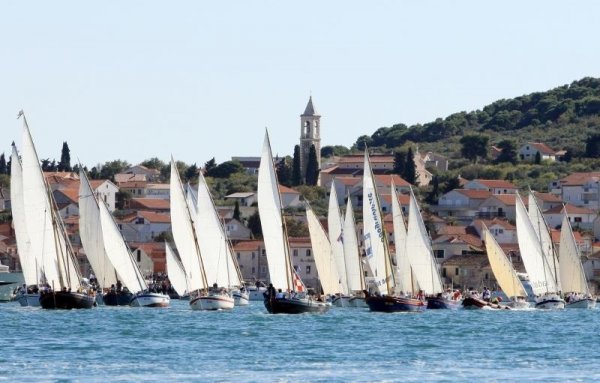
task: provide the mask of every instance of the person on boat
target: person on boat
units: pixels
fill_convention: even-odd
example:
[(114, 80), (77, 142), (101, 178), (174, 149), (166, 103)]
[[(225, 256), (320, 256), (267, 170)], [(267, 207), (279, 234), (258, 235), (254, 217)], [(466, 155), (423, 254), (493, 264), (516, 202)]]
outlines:
[(281, 299), (285, 298), (285, 294), (282, 291), (282, 289), (278, 289), (276, 296), (275, 296), (277, 299)]
[(461, 300), (459, 299), (463, 296), (462, 295), (461, 291), (457, 289), (454, 293), (452, 297), (453, 300)]
[(424, 292), (423, 290), (419, 290), (418, 294), (417, 295), (417, 299), (422, 300), (424, 300), (425, 299)]
[(490, 302), (491, 297), (491, 293), (489, 289), (485, 286), (484, 287), (482, 294), (482, 299), (487, 302)]
[[(274, 298), (276, 294), (274, 286), (270, 283), (265, 294), (267, 296), (270, 298)], [(259, 283), (257, 280), (257, 284)]]
[(117, 280), (116, 288), (116, 292), (118, 293), (121, 292), (122, 288), (122, 284), (120, 280)]

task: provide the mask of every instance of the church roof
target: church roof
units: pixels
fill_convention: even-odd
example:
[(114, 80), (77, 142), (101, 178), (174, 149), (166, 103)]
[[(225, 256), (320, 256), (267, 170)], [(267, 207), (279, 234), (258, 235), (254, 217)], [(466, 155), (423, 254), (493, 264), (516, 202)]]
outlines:
[(305, 116), (319, 116), (318, 111), (317, 113), (316, 109), (313, 104), (312, 97), (311, 95), (310, 97), (304, 112), (302, 115)]

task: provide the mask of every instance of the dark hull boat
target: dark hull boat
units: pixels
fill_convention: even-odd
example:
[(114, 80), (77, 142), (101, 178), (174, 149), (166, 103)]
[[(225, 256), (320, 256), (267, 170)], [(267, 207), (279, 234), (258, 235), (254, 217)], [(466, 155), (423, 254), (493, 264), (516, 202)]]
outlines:
[(40, 294), (40, 304), (43, 309), (91, 309), (94, 305), (95, 301), (95, 297), (84, 293), (60, 291), (56, 292), (52, 291)]
[(511, 309), (505, 306), (501, 306), (497, 304), (485, 301), (485, 300), (473, 297), (464, 298), (462, 305), (466, 309)]
[(441, 297), (427, 297), (427, 309), (449, 309), (454, 310), (458, 309), (462, 307), (462, 300), (454, 300)]
[(365, 298), (366, 303), (371, 311), (380, 312), (423, 312), (426, 308), (426, 304), (422, 301), (418, 299), (394, 296), (372, 296), (372, 295)]
[(129, 306), (133, 298), (133, 294), (129, 292), (118, 292), (120, 293), (113, 292), (109, 292), (103, 295), (103, 300), (104, 304), (108, 306)]
[(264, 304), (268, 312), (272, 314), (291, 314), (314, 313), (323, 313), (329, 311), (329, 306), (327, 303), (311, 299), (312, 298), (282, 298), (272, 297), (274, 298), (265, 297)]

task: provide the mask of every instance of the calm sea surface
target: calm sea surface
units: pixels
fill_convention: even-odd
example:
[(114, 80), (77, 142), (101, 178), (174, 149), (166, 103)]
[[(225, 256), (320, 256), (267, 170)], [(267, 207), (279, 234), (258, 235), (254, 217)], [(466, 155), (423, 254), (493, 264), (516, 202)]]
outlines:
[(431, 311), (420, 314), (379, 314), (360, 309), (333, 309), (325, 315), (268, 315), (261, 302), (229, 312), (202, 312), (189, 310), (187, 302), (174, 300), (168, 309), (105, 307), (76, 311), (50, 311), (21, 307), (16, 303), (0, 304), (1, 339), (0, 344), (0, 381), (15, 382), (125, 382), (142, 381), (161, 382), (184, 381), (264, 382), (279, 381), (303, 382), (382, 381), (600, 381), (600, 311), (568, 310), (555, 312), (529, 311)]

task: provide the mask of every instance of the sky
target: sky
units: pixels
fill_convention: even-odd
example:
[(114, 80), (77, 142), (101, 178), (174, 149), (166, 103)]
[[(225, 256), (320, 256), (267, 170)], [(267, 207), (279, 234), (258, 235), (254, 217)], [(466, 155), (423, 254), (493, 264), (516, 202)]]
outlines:
[(358, 137), (397, 123), (425, 123), (455, 112), (476, 110), (496, 100), (550, 89), (587, 76), (600, 77), (600, 1), (297, 1), (89, 1), (0, 1), (0, 151), (9, 154), (12, 140), (21, 145), (21, 121), (15, 119), (19, 110), (24, 109), (40, 158), (59, 159), (63, 141), (68, 141), (73, 165), (78, 158), (87, 167), (118, 159), (134, 164), (155, 156), (167, 162), (172, 154), (176, 160), (201, 165), (213, 157), (220, 163), (236, 156), (259, 156), (265, 131), (267, 127), (274, 154), (291, 155), (300, 138), (300, 117), (311, 94), (321, 116), (321, 145), (352, 145)]

